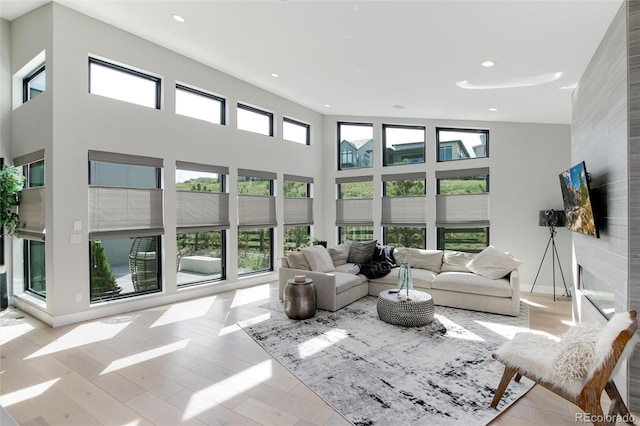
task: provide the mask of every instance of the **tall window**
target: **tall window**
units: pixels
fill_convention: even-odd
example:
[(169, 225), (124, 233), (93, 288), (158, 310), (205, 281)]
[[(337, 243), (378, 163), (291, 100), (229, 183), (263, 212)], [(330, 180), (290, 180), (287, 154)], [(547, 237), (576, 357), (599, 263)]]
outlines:
[(225, 99), (203, 91), (182, 85), (176, 83), (175, 96), (175, 110), (176, 114), (182, 115), (210, 122), (216, 124), (225, 124)]
[(24, 240), (23, 244), (24, 278), (24, 291), (45, 298), (46, 292), (45, 217), (45, 174), (44, 149), (14, 159), (14, 164), (22, 167), (25, 178), (24, 188), (21, 194), (21, 199), (19, 209), (19, 214), (24, 226), (20, 231), (20, 235)]
[(274, 124), (273, 122), (274, 118), (273, 113), (269, 112), (243, 104), (239, 103), (237, 105), (237, 129), (244, 130), (269, 136), (274, 136)]
[(382, 176), (383, 191), (381, 223), (383, 227), (383, 237), (385, 244), (401, 247), (426, 248), (426, 203), (425, 186), (426, 172), (386, 175)]
[(373, 240), (373, 176), (358, 176), (360, 177), (336, 178), (338, 200), (336, 200), (336, 225), (338, 228), (338, 240), (341, 243), (347, 240), (360, 241)]
[(91, 303), (115, 298), (161, 291), (161, 236), (164, 232), (163, 225), (163, 195), (161, 187), (161, 172), (164, 161), (154, 158), (97, 151), (89, 151), (89, 206), (90, 296)]
[(373, 166), (373, 125), (369, 123), (350, 123), (338, 122), (338, 169), (367, 168)]
[(284, 140), (292, 141), (301, 144), (310, 145), (310, 125), (305, 123), (304, 123), (285, 117), (283, 119), (283, 132), (282, 136)]
[(426, 130), (424, 126), (413, 126), (391, 125), (383, 124), (383, 138), (384, 166), (417, 163), (425, 163), (425, 152)]
[(489, 168), (483, 168), (473, 169), (436, 171), (437, 190), (436, 203), (437, 249), (445, 249), (472, 252), (482, 251), (489, 243), (490, 210), (489, 205)]
[(26, 76), (23, 80), (23, 102), (26, 102), (32, 99), (41, 93), (45, 91), (46, 87), (46, 78), (45, 65), (43, 64), (32, 72)]
[(273, 230), (277, 226), (274, 191), (274, 181), (277, 174), (268, 172), (239, 169), (238, 174), (237, 190), (238, 194), (238, 267), (239, 275), (244, 275), (273, 270)]
[(310, 228), (313, 223), (313, 200), (311, 197), (311, 186), (313, 183), (313, 178), (290, 175), (284, 175), (284, 251), (295, 249), (306, 243), (310, 235)]
[(229, 199), (225, 184), (228, 168), (179, 161), (176, 165), (176, 190), (177, 246), (178, 266), (177, 279), (178, 287), (225, 279), (226, 263), (225, 247), (226, 231), (229, 227)]
[(89, 60), (89, 93), (107, 97), (152, 108), (161, 109), (160, 86), (161, 80), (157, 77), (116, 64), (90, 57)]
[(489, 130), (467, 129), (443, 128), (436, 128), (436, 143), (438, 151), (438, 161), (449, 161), (467, 159), (489, 157)]

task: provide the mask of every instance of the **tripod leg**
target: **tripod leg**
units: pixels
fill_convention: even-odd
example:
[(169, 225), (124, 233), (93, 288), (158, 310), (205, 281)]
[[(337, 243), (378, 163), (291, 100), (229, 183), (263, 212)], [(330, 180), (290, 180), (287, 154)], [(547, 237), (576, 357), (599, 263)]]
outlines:
[(556, 260), (557, 258), (559, 268), (560, 270), (565, 290), (565, 292), (564, 296), (569, 298), (571, 297), (571, 293), (568, 288), (566, 284), (565, 278), (563, 272), (560, 261), (557, 249), (555, 242), (555, 240), (553, 240), (552, 247)]
[(535, 278), (530, 293), (532, 293), (538, 278), (541, 269), (545, 258), (547, 254), (548, 250), (553, 238), (552, 234), (549, 239), (545, 250), (541, 261)]

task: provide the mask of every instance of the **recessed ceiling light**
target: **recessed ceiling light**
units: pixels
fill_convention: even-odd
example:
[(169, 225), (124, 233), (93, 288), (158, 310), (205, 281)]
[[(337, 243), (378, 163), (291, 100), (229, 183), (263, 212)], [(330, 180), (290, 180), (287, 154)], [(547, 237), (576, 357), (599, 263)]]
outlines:
[(326, 108), (330, 108), (332, 106), (330, 104), (326, 104), (324, 105)]
[(279, 77), (279, 74), (275, 73), (272, 73), (271, 76), (277, 78)]
[(177, 21), (178, 22), (185, 22), (185, 18), (178, 14), (172, 14), (173, 19)]
[(496, 62), (492, 60), (487, 60), (483, 62), (480, 64), (484, 67), (492, 67), (497, 64), (496, 63)]
[(492, 107), (488, 108), (488, 110), (492, 112), (497, 112), (498, 110), (498, 108)]

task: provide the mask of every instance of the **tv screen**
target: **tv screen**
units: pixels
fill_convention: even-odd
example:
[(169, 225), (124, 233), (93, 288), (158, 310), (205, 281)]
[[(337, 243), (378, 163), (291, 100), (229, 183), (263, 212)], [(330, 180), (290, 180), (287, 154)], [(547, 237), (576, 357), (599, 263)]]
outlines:
[(559, 175), (566, 217), (567, 227), (572, 231), (592, 236), (599, 237), (598, 229), (596, 225), (592, 203), (592, 198), (585, 163), (581, 162), (571, 168), (563, 172)]

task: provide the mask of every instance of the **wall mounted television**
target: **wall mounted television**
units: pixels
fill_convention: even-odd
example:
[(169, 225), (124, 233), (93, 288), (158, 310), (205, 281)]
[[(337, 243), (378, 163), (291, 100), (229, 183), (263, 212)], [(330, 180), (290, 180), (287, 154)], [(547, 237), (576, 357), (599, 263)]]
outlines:
[(567, 227), (572, 231), (592, 236), (599, 237), (599, 233), (592, 203), (593, 199), (590, 187), (589, 180), (584, 161), (563, 172), (559, 176), (566, 217)]

